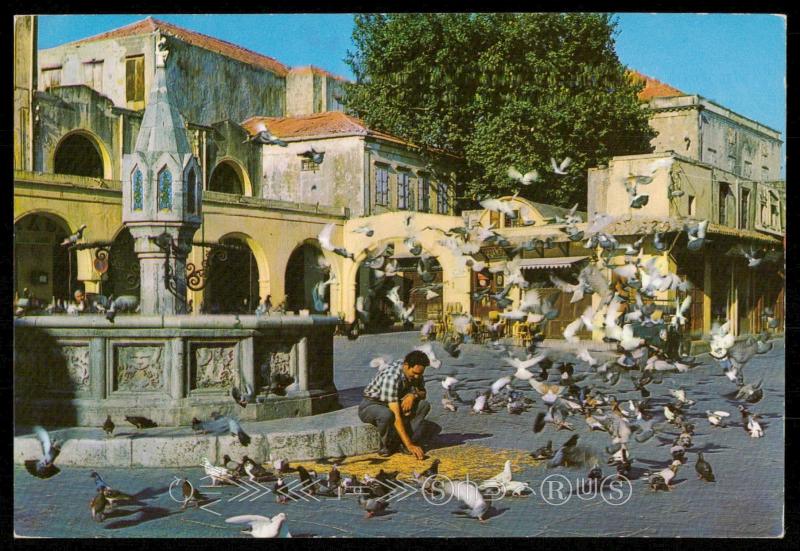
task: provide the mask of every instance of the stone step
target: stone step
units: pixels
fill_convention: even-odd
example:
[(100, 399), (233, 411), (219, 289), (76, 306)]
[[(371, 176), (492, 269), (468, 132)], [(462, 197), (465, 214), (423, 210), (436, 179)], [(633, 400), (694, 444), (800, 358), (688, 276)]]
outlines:
[[(55, 465), (91, 467), (179, 467), (200, 466), (206, 457), (214, 464), (220, 464), (225, 453), (238, 462), (245, 453), (255, 461), (264, 463), (280, 458), (295, 461), (355, 455), (377, 451), (381, 442), (376, 428), (360, 421), (355, 406), (336, 411), (307, 417), (240, 423), (252, 440), (246, 448), (230, 435), (195, 434), (190, 427), (160, 427), (138, 430), (130, 426), (117, 426), (113, 437), (107, 437), (101, 428), (83, 427), (50, 430), (51, 440), (63, 443)], [(31, 431), (14, 438), (14, 461), (18, 464), (41, 457), (41, 445)]]

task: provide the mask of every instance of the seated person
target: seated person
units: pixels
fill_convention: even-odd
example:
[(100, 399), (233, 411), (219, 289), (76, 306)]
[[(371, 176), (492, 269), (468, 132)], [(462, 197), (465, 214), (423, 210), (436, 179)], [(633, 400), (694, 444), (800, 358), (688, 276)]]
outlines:
[(425, 400), (426, 396), (423, 374), (430, 362), (427, 355), (420, 351), (411, 351), (402, 362), (397, 361), (379, 371), (363, 391), (364, 398), (358, 408), (359, 418), (364, 422), (378, 427), (381, 439), (381, 448), (378, 454), (385, 457), (396, 452), (401, 444), (420, 461), (425, 456), (422, 448), (415, 444), (421, 436), (424, 419), (430, 410), (430, 404)]

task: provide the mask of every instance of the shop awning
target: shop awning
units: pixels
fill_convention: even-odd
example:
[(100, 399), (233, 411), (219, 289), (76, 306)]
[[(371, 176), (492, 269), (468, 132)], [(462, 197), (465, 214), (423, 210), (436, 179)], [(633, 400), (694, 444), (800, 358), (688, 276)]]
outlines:
[(556, 257), (546, 258), (524, 259), (519, 260), (520, 268), (524, 270), (529, 269), (555, 269), (568, 267), (588, 258), (588, 256), (574, 256), (570, 257)]

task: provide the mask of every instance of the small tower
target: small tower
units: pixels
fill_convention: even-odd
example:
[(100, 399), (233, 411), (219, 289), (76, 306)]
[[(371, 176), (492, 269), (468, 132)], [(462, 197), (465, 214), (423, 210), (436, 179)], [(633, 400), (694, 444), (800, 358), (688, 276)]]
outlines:
[(165, 64), (167, 56), (166, 38), (157, 33), (156, 38), (156, 63), (155, 76), (133, 153), (124, 155), (122, 173), (123, 206), (122, 221), (129, 229), (135, 241), (135, 251), (139, 259), (141, 280), (140, 312), (144, 315), (165, 315), (186, 313), (186, 258), (191, 248), (193, 235), (202, 223), (200, 166), (193, 154), (186, 136), (186, 130), (166, 83)]

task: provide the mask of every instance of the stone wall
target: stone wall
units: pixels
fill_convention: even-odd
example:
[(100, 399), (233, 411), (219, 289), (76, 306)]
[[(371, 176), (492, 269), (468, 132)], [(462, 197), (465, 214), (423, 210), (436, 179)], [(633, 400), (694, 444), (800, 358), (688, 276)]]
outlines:
[[(252, 316), (151, 316), (119, 315), (113, 325), (101, 316), (39, 316), (18, 318), (15, 322), (16, 339), (14, 364), (17, 418), (23, 422), (100, 426), (109, 413), (120, 419), (127, 415), (143, 415), (162, 425), (189, 425), (193, 417), (208, 419), (212, 411), (232, 413), (242, 420), (260, 420), (308, 415), (336, 409), (336, 391), (333, 381), (332, 334), (338, 319), (321, 316), (270, 316), (263, 318)], [(263, 401), (240, 408), (230, 397), (231, 387), (251, 384)], [(288, 373), (295, 381), (283, 397), (269, 392), (271, 374), (277, 372)]]

